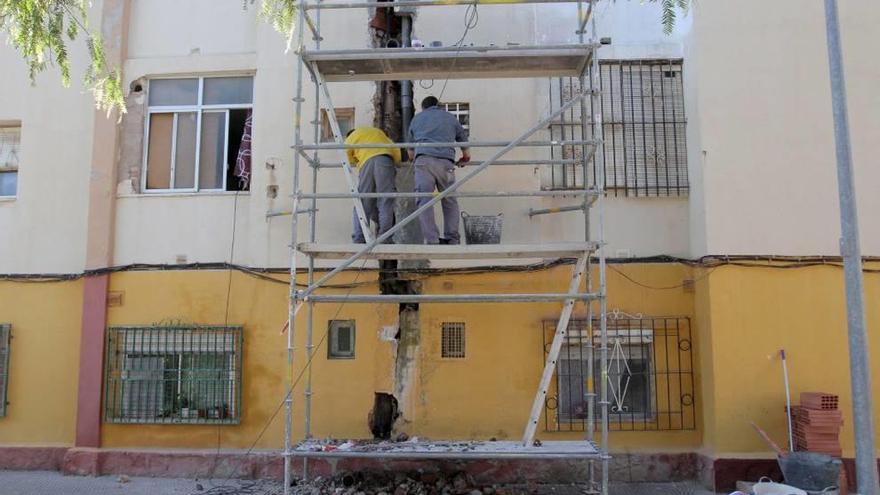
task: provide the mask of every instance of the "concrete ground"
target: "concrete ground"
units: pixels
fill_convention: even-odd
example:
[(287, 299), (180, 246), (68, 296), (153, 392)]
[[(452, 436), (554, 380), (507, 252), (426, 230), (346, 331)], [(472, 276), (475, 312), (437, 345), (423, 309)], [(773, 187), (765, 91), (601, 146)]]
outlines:
[[(267, 481), (256, 481), (234, 480), (227, 481), (134, 477), (130, 478), (113, 476), (91, 477), (64, 476), (57, 472), (35, 471), (0, 471), (0, 495), (269, 495), (281, 494), (281, 484)], [(611, 495), (715, 495), (693, 483), (652, 483), (618, 484), (612, 485)], [(546, 495), (581, 495), (581, 491), (578, 487), (558, 485), (540, 486), (540, 493)]]

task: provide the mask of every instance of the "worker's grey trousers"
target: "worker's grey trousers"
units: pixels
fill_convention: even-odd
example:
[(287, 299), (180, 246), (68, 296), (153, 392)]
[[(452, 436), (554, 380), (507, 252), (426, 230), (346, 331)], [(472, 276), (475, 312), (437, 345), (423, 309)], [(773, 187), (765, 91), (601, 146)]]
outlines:
[[(394, 163), (391, 157), (387, 155), (378, 155), (365, 161), (359, 170), (358, 185), (358, 193), (378, 193), (396, 192), (395, 178), (396, 174)], [(378, 224), (378, 235), (383, 234), (394, 225), (394, 212), (395, 198), (361, 198), (365, 214), (368, 221), (372, 220)], [(352, 239), (354, 243), (365, 243), (365, 238), (355, 209), (353, 215), (353, 230)]]
[[(452, 161), (425, 155), (418, 155), (414, 162), (416, 192), (426, 192), (443, 191), (455, 182), (454, 165)], [(446, 197), (441, 200), (444, 222), (444, 236), (451, 245), (460, 243), (459, 227), (460, 211), (456, 197)], [(420, 222), (425, 244), (439, 244), (439, 235), (432, 208), (427, 210), (420, 215)], [(419, 207), (429, 202), (431, 198), (419, 198), (418, 203)]]

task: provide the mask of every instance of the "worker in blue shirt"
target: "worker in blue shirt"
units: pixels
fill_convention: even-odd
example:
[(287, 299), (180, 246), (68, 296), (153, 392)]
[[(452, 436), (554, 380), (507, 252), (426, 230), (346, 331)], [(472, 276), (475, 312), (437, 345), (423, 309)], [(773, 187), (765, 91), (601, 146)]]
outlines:
[[(415, 192), (430, 193), (436, 191), (443, 191), (455, 182), (454, 168), (456, 164), (462, 166), (471, 159), (467, 147), (461, 147), (462, 157), (457, 163), (455, 148), (446, 146), (413, 148), (409, 153), (414, 154)], [(439, 107), (439, 100), (431, 95), (421, 102), (422, 111), (413, 117), (409, 127), (408, 140), (415, 143), (437, 143), (468, 142), (468, 133), (455, 116)], [(432, 209), (427, 210), (419, 216), (425, 244), (460, 244), (459, 226), (460, 216), (457, 197), (446, 197), (441, 200), (444, 222), (444, 238), (440, 237)], [(420, 207), (431, 200), (427, 196), (417, 200)]]

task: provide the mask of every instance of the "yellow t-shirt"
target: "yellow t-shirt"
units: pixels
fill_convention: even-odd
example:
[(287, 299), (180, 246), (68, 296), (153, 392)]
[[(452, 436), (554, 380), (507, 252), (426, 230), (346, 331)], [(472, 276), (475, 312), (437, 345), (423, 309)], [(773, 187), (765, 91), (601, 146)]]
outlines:
[[(399, 164), (401, 160), (401, 153), (400, 148), (394, 147), (386, 148), (352, 148), (346, 150), (349, 161), (352, 166), (359, 167), (365, 162), (371, 158), (380, 155), (387, 155), (391, 157), (395, 164)], [(345, 144), (395, 144), (382, 130), (372, 127), (358, 127), (345, 139)]]

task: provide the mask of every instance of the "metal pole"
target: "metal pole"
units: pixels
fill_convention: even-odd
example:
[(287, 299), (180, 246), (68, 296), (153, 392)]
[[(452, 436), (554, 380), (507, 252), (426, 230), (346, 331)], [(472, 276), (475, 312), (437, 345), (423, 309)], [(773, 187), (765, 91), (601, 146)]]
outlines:
[[(493, 5), (516, 4), (536, 4), (559, 3), (574, 3), (579, 0), (399, 0), (387, 2), (382, 4), (382, 8), (411, 7), (446, 6), (453, 5)], [(341, 3), (343, 2), (327, 2), (322, 4), (314, 4), (302, 7), (308, 9), (352, 9), (376, 7), (372, 2)]]
[[(312, 369), (308, 365), (304, 396), (304, 439), (309, 440), (311, 436)], [(313, 339), (314, 303), (307, 303), (306, 348), (308, 362), (312, 361), (314, 349)], [(313, 108), (313, 142), (320, 142), (320, 91), (315, 81)], [(316, 226), (317, 198), (312, 198), (309, 210), (309, 241), (314, 243), (316, 239)], [(314, 41), (316, 50), (320, 50), (321, 38), (320, 34), (321, 20), (321, 10), (317, 10), (315, 18), (315, 30)], [(314, 280), (314, 270), (315, 264), (313, 256), (308, 257), (308, 283), (311, 284)], [(311, 189), (312, 194), (317, 192), (318, 167), (311, 167), (312, 174)], [(303, 458), (303, 478), (308, 480), (308, 458)], [(318, 151), (313, 151), (312, 159), (316, 164), (318, 161)], [(321, 0), (316, 0), (319, 4)]]
[[(412, 81), (408, 80), (400, 81), (401, 89), (401, 119), (402, 117), (401, 141), (407, 140), (409, 126), (413, 113), (413, 100)], [(412, 45), (411, 41), (412, 23), (412, 16), (407, 13), (401, 15), (402, 44), (404, 48), (410, 48)]]
[[(609, 490), (609, 469), (608, 392), (608, 354), (606, 262), (604, 243), (605, 216), (604, 200), (605, 171), (604, 166), (596, 168), (596, 188), (599, 192), (597, 200), (598, 231), (599, 279), (600, 354), (600, 368), (601, 372), (600, 383), (601, 433), (601, 445), (600, 449), (602, 457), (601, 480), (601, 494), (607, 495)], [(598, 54), (594, 54), (592, 61), (593, 72), (592, 79), (598, 89), (600, 83)], [(601, 110), (593, 109), (593, 124), (602, 136), (603, 122)], [(595, 16), (591, 20), (593, 36), (597, 36), (597, 26)], [(600, 138), (597, 149), (601, 150), (602, 143)]]
[(785, 349), (781, 349), (780, 354), (782, 363), (784, 383), (786, 399), (787, 423), (788, 431), (789, 451), (794, 452), (795, 448), (793, 439), (792, 420), (791, 400), (790, 385), (787, 364)]
[(825, 0), (826, 28), (833, 111), (842, 238), (840, 244), (845, 276), (851, 387), (856, 454), (856, 471), (859, 494), (866, 495), (880, 493), (875, 447), (875, 434), (873, 419), (872, 393), (865, 316), (862, 265), (857, 209), (851, 152), (845, 82), (837, 5), (837, 0)]
[(528, 137), (546, 126), (550, 121), (575, 104), (586, 94), (582, 93), (538, 123), (492, 156), (475, 169), (456, 181), (443, 191), (405, 217), (383, 234), (370, 241), (359, 251), (319, 279), (307, 289), (301, 292), (302, 297), (308, 296), (324, 283), (337, 274), (344, 270), (360, 257), (401, 229), (435, 204), (456, 191), (462, 185), (484, 170), (496, 160), (514, 148)]
[[(291, 248), (290, 283), (288, 311), (287, 352), (288, 370), (286, 380), (284, 462), (284, 484), (283, 491), (284, 495), (289, 495), (292, 478), (291, 468), (292, 440), (294, 340), (296, 307), (297, 238), (298, 224), (298, 215), (292, 215), (291, 228)], [(302, 57), (304, 49), (304, 34), (303, 30), (305, 11), (302, 5), (297, 11), (297, 56), (298, 60), (295, 102), (294, 135), (294, 145), (301, 145), (302, 141), (301, 130), (303, 80), (303, 71), (304, 61)], [(294, 153), (293, 170), (293, 188), (294, 194), (299, 190), (299, 184), (300, 162), (299, 153)], [(298, 198), (294, 198), (293, 212), (298, 208)]]
[[(492, 164), (495, 166), (532, 166), (552, 164), (557, 164), (561, 165), (570, 164), (576, 164), (581, 162), (581, 160), (568, 159), (562, 160), (553, 160), (537, 159), (535, 160), (498, 160)], [(338, 162), (323, 162), (314, 165), (320, 168), (342, 168), (342, 163)], [(464, 164), (465, 167), (478, 166), (481, 162), (477, 160)], [(412, 163), (404, 160), (400, 165), (409, 165)]]
[[(584, 211), (587, 207), (586, 203), (582, 203), (584, 204), (576, 205), (555, 207), (538, 209), (529, 209), (528, 215), (531, 217), (539, 215), (549, 214), (574, 211)], [(589, 227), (587, 224), (585, 232), (585, 238), (588, 238), (589, 234)], [(587, 219), (588, 217), (588, 211), (587, 213)], [(588, 224), (588, 220), (585, 222)]]
[[(401, 148), (453, 147), (465, 147), (469, 148), (478, 147), (506, 147), (510, 145), (510, 142), (504, 141), (477, 141), (473, 142), (440, 142), (436, 143), (414, 142), (405, 142), (395, 143), (394, 147)], [(336, 150), (359, 149), (383, 149), (388, 147), (388, 144), (365, 143), (361, 144), (327, 143), (317, 143), (312, 145), (302, 145), (301, 150)], [(517, 147), (537, 147), (550, 146), (583, 145), (595, 145), (595, 140), (570, 140), (562, 141), (544, 140), (542, 141), (523, 141), (516, 144)], [(542, 127), (546, 126), (545, 122)], [(578, 100), (575, 96), (574, 100)]]
[(313, 294), (304, 298), (308, 301), (319, 303), (369, 303), (373, 304), (390, 303), (474, 303), (497, 302), (525, 303), (538, 302), (548, 302), (574, 300), (595, 300), (598, 296), (594, 294), (579, 293), (575, 294), (563, 293), (532, 293), (518, 294), (514, 293), (508, 294), (498, 293), (500, 294), (387, 294), (383, 295), (369, 294)]
[[(585, 193), (580, 190), (554, 191), (463, 191), (450, 194), (451, 197), (488, 198), (511, 197), (555, 197), (564, 196), (579, 197), (595, 195), (595, 191), (589, 190)], [(353, 193), (342, 192), (338, 193), (301, 193), (296, 196), (300, 199), (337, 199), (360, 198), (411, 198), (434, 197), (440, 193), (414, 192), (376, 193)]]

